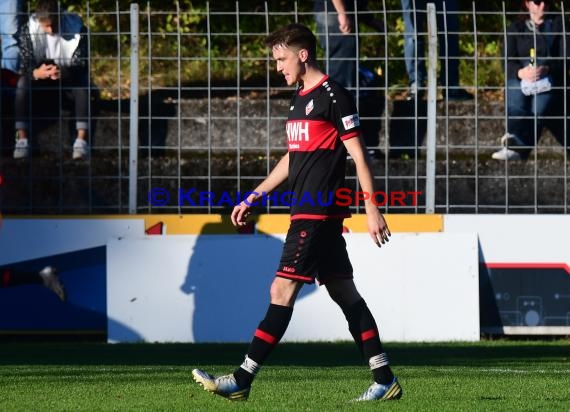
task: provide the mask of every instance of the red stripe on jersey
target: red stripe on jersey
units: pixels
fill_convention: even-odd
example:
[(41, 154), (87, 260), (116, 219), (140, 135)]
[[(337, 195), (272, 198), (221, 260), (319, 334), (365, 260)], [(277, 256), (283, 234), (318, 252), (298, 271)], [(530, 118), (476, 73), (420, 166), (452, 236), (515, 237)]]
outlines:
[(354, 132), (352, 133), (346, 134), (342, 136), (341, 135), (341, 140), (343, 141), (359, 136), (360, 133), (358, 132)]
[(283, 272), (278, 271), (277, 274), (278, 276), (283, 277), (290, 279), (305, 281), (313, 281), (313, 278), (311, 277), (298, 275), (294, 275), (289, 273)]
[(254, 336), (272, 345), (274, 345), (278, 342), (277, 338), (259, 329), (256, 329)]
[(361, 337), (362, 341), (366, 341), (373, 338), (377, 336), (378, 334), (377, 330), (373, 329), (371, 329), (361, 333)]
[(302, 219), (311, 220), (318, 220), (337, 219), (341, 219), (350, 218), (351, 214), (349, 213), (345, 213), (347, 214), (328, 215), (306, 214), (298, 214), (292, 215), (290, 219), (291, 221), (296, 220)]
[(338, 133), (333, 124), (327, 121), (319, 120), (291, 120), (286, 123), (286, 132), (289, 152), (293, 151), (310, 152), (319, 149), (333, 150), (336, 146), (337, 142)]

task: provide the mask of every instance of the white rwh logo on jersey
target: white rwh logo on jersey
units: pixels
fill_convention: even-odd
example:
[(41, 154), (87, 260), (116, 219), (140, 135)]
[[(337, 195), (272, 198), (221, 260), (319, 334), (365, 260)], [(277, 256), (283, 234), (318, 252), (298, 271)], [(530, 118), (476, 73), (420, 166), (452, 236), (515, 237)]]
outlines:
[(309, 122), (305, 121), (301, 122), (300, 120), (296, 122), (288, 122), (286, 125), (286, 130), (288, 141), (289, 143), (294, 142), (304, 141), (309, 142)]
[(306, 105), (305, 110), (305, 114), (308, 115), (309, 115), (311, 111), (312, 111), (314, 107), (314, 102), (312, 98), (309, 103)]
[(342, 118), (342, 122), (345, 129), (345, 130), (349, 130), (356, 127), (360, 126), (360, 123), (358, 114), (351, 114), (353, 115), (346, 116)]

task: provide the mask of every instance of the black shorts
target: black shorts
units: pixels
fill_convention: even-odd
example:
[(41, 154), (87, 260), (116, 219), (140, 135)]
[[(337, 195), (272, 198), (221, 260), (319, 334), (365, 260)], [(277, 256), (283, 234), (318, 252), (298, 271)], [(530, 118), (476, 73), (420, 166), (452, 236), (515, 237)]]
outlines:
[(343, 219), (317, 220), (310, 220), (300, 219), (293, 220), (287, 234), (279, 266), (276, 276), (311, 284), (317, 279), (320, 284), (326, 284), (329, 279), (353, 279), (353, 269), (348, 256), (345, 239), (342, 234)]

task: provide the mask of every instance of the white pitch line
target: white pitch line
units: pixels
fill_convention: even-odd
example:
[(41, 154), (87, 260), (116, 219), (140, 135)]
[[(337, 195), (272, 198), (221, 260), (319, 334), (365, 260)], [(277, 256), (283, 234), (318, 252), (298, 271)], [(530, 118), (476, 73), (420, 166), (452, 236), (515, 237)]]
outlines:
[[(545, 374), (549, 373), (558, 374), (570, 374), (570, 369), (556, 370), (528, 370), (520, 369), (498, 368), (478, 368), (474, 367), (454, 368), (450, 368), (442, 367), (440, 368), (435, 368), (437, 370), (443, 372), (462, 372), (469, 371), (473, 372), (490, 373), (498, 373), (531, 374)], [(434, 368), (429, 368), (433, 370)]]

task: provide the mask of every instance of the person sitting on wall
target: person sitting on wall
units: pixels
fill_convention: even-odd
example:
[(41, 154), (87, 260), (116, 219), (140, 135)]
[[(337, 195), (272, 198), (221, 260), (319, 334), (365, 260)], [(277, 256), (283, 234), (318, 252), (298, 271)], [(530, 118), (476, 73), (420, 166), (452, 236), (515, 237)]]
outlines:
[[(29, 92), (34, 89), (57, 90), (74, 101), (77, 135), (73, 145), (72, 159), (85, 158), (88, 154), (87, 134), (88, 126), (88, 89), (89, 77), (87, 59), (88, 50), (87, 45), (86, 29), (80, 17), (75, 13), (60, 12), (58, 0), (37, 0), (35, 13), (30, 16), (28, 21), (22, 28), (19, 40), (20, 49), (21, 73), (16, 90), (15, 113), (16, 142), (13, 157), (16, 159), (29, 157), (28, 129), (29, 103)], [(51, 104), (58, 104), (55, 99)]]
[(560, 17), (546, 14), (549, 7), (549, 1), (539, 0), (523, 0), (521, 4), (521, 15), (508, 27), (505, 51), (507, 63), (506, 99), (507, 103), (507, 131), (500, 140), (503, 147), (498, 151), (492, 154), (492, 158), (498, 160), (519, 160), (528, 158), (531, 150), (537, 144), (543, 129), (546, 116), (553, 116), (562, 104), (564, 77), (563, 25)]

